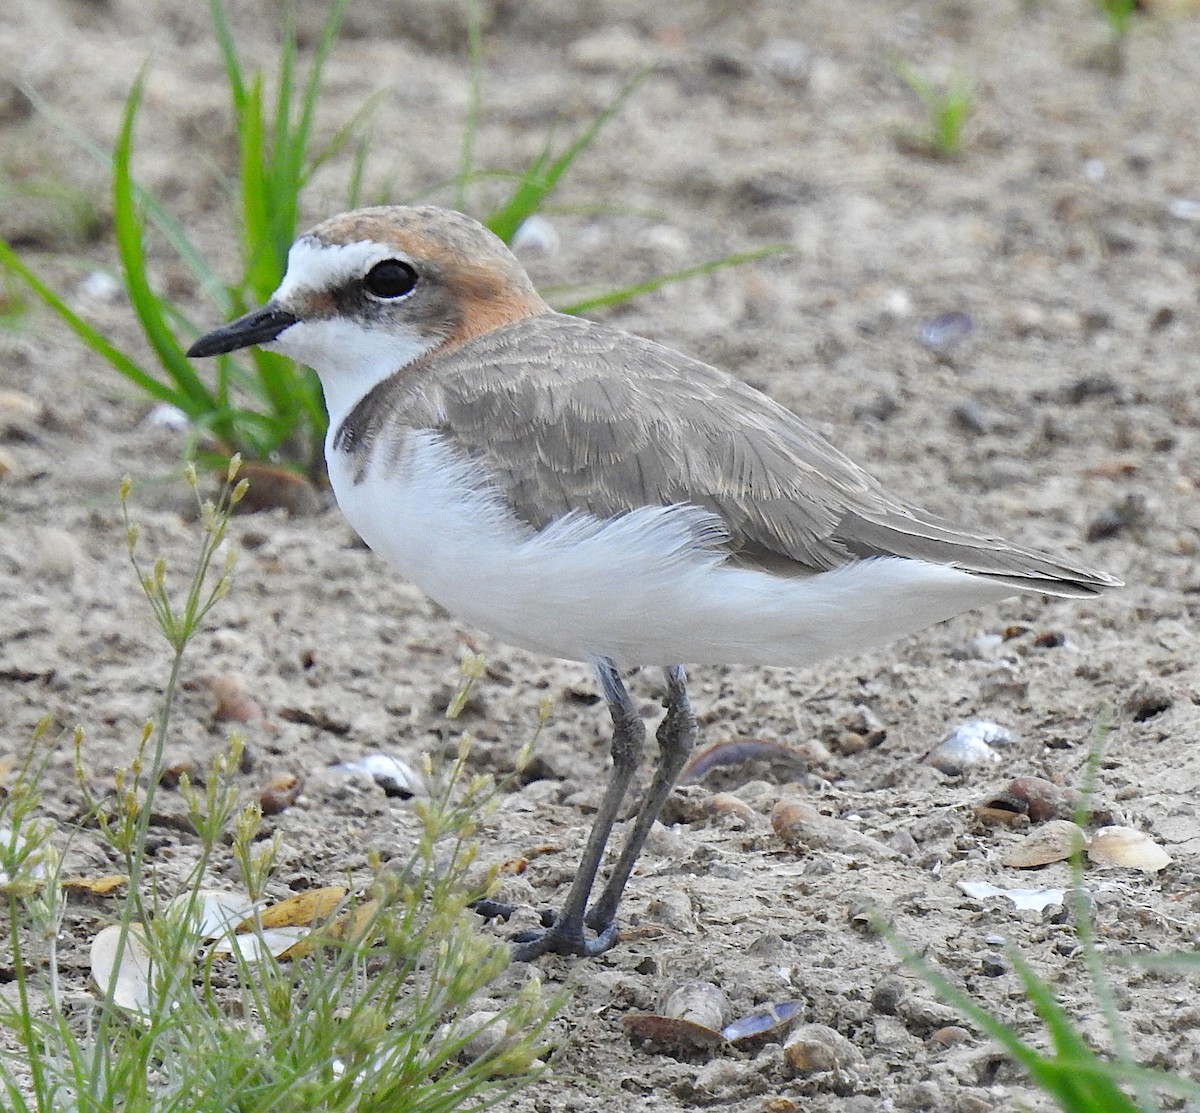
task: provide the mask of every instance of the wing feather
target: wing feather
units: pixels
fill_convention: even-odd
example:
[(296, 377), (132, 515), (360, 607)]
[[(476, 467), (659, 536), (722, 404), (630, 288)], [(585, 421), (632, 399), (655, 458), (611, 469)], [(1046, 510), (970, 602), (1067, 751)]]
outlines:
[(349, 444), (367, 446), (409, 428), (434, 428), (483, 462), (520, 517), (539, 531), (570, 510), (608, 518), (642, 506), (692, 503), (713, 511), (725, 522), (732, 559), (790, 575), (812, 574), (864, 558), (898, 556), (946, 564), (1022, 588), (1066, 595), (1091, 595), (1120, 581), (1038, 552), (965, 531), (894, 496), (785, 408), (723, 372), (652, 342), (594, 323), (553, 313), (520, 320), (438, 356), (435, 376), (419, 361), (374, 389), (348, 418)]

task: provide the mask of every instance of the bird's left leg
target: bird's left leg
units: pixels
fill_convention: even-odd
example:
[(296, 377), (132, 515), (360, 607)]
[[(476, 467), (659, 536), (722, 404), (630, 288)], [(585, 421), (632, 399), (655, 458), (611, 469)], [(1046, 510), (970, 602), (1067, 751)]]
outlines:
[(614, 928), (617, 908), (625, 886), (651, 829), (695, 746), (698, 726), (686, 692), (686, 673), (681, 665), (665, 669), (667, 691), (665, 701), (666, 713), (657, 731), (660, 754), (651, 784), (643, 799), (630, 832), (602, 893), (587, 913), (585, 924), (601, 935)]

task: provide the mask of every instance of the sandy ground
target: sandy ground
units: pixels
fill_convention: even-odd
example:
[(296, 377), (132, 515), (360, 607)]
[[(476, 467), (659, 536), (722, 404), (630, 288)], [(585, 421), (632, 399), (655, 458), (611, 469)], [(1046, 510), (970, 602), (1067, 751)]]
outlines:
[[(1174, 859), (1160, 874), (1092, 864), (1085, 873), (1101, 947), (1113, 955), (1190, 949), (1200, 928), (1196, 639), (1200, 410), (1195, 399), (1200, 261), (1200, 19), (1139, 20), (1121, 73), (1104, 61), (1104, 27), (1087, 1), (1007, 2), (714, 3), (561, 5), (489, 4), (480, 164), (512, 170), (535, 155), (552, 126), (581, 127), (646, 63), (657, 68), (556, 195), (557, 250), (524, 256), (537, 282), (599, 289), (765, 243), (790, 243), (790, 254), (667, 289), (609, 314), (609, 320), (730, 369), (792, 407), (893, 488), (943, 514), (1113, 572), (1129, 586), (1094, 603), (1015, 599), (864, 657), (805, 671), (694, 669), (693, 690), (706, 744), (752, 738), (801, 750), (801, 767), (742, 766), (679, 792), (635, 873), (622, 911), (623, 943), (596, 961), (539, 960), (541, 975), (574, 991), (557, 1024), (551, 1072), (510, 1109), (997, 1110), (1047, 1107), (991, 1044), (933, 998), (859, 915), (871, 903), (944, 974), (1036, 1043), (1045, 1042), (1001, 944), (1015, 943), (1099, 1045), (1106, 1043), (1069, 914), (1016, 910), (1008, 899), (967, 897), (959, 881), (1038, 889), (1070, 884), (1063, 864), (1027, 873), (1000, 863), (1026, 831), (978, 821), (975, 808), (1020, 775), (1076, 786), (1105, 723), (1097, 817), (1147, 831)], [(247, 793), (286, 772), (305, 779), (301, 798), (271, 822), (285, 840), (278, 892), (365, 872), (366, 848), (403, 845), (408, 804), (327, 766), (372, 752), (435, 753), (471, 730), (479, 769), (505, 774), (548, 696), (554, 709), (539, 744), (538, 777), (506, 797), (485, 831), (484, 859), (501, 862), (543, 847), (506, 895), (535, 907), (561, 900), (606, 772), (606, 716), (584, 668), (512, 651), (457, 623), (387, 571), (329, 506), (309, 518), (271, 512), (237, 519), (238, 584), (192, 655), (176, 726), (177, 752), (205, 756), (227, 737), (203, 677), (238, 674), (267, 715), (247, 725)], [(146, 547), (182, 567), (195, 543), (179, 481), (180, 435), (145, 423), (148, 406), (40, 310), (0, 341), (0, 555), (0, 751), (21, 748), (41, 718), (87, 728), (85, 759), (98, 782), (127, 756), (159, 697), (167, 662), (126, 562), (116, 485), (130, 471)], [(133, 72), (151, 57), (136, 163), (142, 179), (232, 274), (234, 233), (215, 170), (234, 166), (220, 67), (201, 4), (7, 0), (0, 28), (0, 231), (118, 342), (143, 350), (127, 304), (84, 276), (114, 266), (103, 169), (26, 104), (13, 81), (33, 89), (83, 137), (108, 145)], [(447, 202), (468, 94), (459, 6), (431, 0), (397, 5), (353, 3), (318, 122), (327, 137), (381, 87), (371, 187)], [(831, 1027), (854, 1047), (841, 1069), (793, 1075), (778, 1046), (669, 1050), (631, 1037), (622, 1021), (690, 978), (717, 983), (735, 1016), (767, 1001), (800, 1000), (802, 1021)], [(1141, 1061), (1194, 1077), (1200, 1069), (1194, 983), (1119, 965), (1111, 973), (1127, 1035)], [(936, 77), (970, 76), (977, 100), (961, 159), (945, 163), (913, 149), (920, 107), (894, 71), (897, 57)], [(955, 726), (981, 717), (1013, 733), (996, 763), (948, 776), (926, 758)], [(280, 5), (238, 0), (230, 15), (248, 57), (270, 58)], [(464, 646), (486, 653), (488, 668), (460, 725), (442, 716)], [(66, 973), (86, 985), (86, 942), (110, 912), (81, 902), (67, 922)], [(801, 800), (826, 818), (785, 844), (767, 818), (780, 797)], [(346, 166), (323, 170), (306, 198), (312, 220), (341, 209)], [(198, 318), (209, 314), (182, 268), (162, 251), (157, 277)], [(66, 818), (77, 805), (67, 753), (51, 768), (47, 811)], [(186, 857), (188, 837), (163, 819), (155, 858), (166, 879)], [(104, 848), (83, 838), (71, 852), (78, 871), (106, 871)], [(649, 720), (657, 713), (658, 677), (632, 679)], [(949, 312), (970, 318), (970, 334), (938, 347)], [(733, 791), (748, 807), (705, 804), (713, 790)], [(531, 970), (514, 966), (494, 994), (508, 995)], [(303, 3), (299, 25), (309, 35), (323, 6)], [(71, 221), (54, 192), (86, 202)]]

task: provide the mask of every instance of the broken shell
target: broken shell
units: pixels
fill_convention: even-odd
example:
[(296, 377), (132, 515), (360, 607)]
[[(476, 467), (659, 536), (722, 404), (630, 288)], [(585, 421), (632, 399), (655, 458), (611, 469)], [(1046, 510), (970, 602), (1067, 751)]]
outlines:
[(958, 887), (968, 896), (977, 900), (998, 896), (1010, 900), (1017, 909), (1043, 912), (1046, 908), (1064, 905), (1065, 890), (1051, 888), (1039, 890), (1021, 889), (1004, 889), (982, 881), (963, 880), (958, 882)]
[(1086, 837), (1082, 829), (1074, 823), (1064, 820), (1053, 820), (1029, 833), (1015, 846), (1008, 849), (1000, 858), (1003, 865), (1016, 868), (1033, 868), (1068, 859), (1086, 845)]
[(993, 722), (982, 720), (970, 720), (957, 725), (947, 738), (929, 753), (926, 760), (940, 771), (949, 776), (955, 776), (972, 767), (997, 763), (1002, 759), (993, 747), (1008, 745), (1014, 741), (1013, 735), (1005, 728)]
[(206, 940), (232, 933), (257, 907), (248, 895), (220, 890), (202, 889), (195, 893), (184, 892), (174, 898), (167, 906), (167, 916), (177, 920), (186, 916), (191, 920), (190, 926), (198, 938)]
[(768, 740), (749, 738), (739, 738), (733, 740), (715, 743), (695, 752), (681, 773), (678, 783), (687, 784), (699, 782), (715, 769), (723, 767), (741, 765), (753, 762), (763, 762), (791, 769), (806, 769), (809, 763), (809, 756), (804, 752), (782, 743)]
[(683, 1019), (652, 1014), (632, 1014), (624, 1017), (622, 1023), (632, 1036), (642, 1040), (674, 1047), (710, 1049), (721, 1045), (725, 1040), (721, 1032)]
[(703, 803), (703, 810), (708, 816), (717, 817), (724, 817), (738, 820), (745, 824), (750, 824), (759, 819), (758, 815), (752, 807), (743, 800), (733, 794), (721, 792), (708, 797)]
[[(150, 988), (153, 966), (149, 951), (140, 932), (133, 925), (127, 929), (115, 924), (102, 929), (93, 939), (90, 952), (90, 962), (92, 975), (100, 990), (106, 996), (111, 993), (113, 1003), (122, 1009), (137, 1012), (146, 1012), (150, 1004)], [(125, 937), (123, 947), (120, 942), (123, 933)]]
[(369, 753), (355, 761), (336, 764), (333, 768), (347, 772), (362, 773), (372, 778), (384, 791), (385, 795), (408, 799), (412, 797), (428, 795), (428, 787), (423, 776), (409, 763), (394, 755), (382, 753)]
[(729, 1002), (726, 994), (710, 981), (697, 980), (683, 983), (674, 988), (664, 997), (660, 1012), (665, 1016), (686, 1020), (713, 1030), (718, 1030), (724, 1025), (729, 1009)]
[(735, 1043), (760, 1038), (769, 1040), (777, 1038), (790, 1028), (795, 1019), (800, 1015), (804, 1007), (804, 1001), (792, 1000), (762, 1006), (750, 1013), (731, 1022), (722, 1029), (722, 1034), (728, 1042)]
[(796, 1029), (784, 1044), (783, 1053), (785, 1061), (794, 1074), (806, 1074), (845, 1068), (862, 1061), (862, 1055), (848, 1039), (829, 1027), (818, 1024), (805, 1024)]
[(680, 984), (666, 993), (659, 1014), (635, 1014), (624, 1017), (623, 1023), (629, 1032), (638, 1038), (676, 1047), (713, 1048), (726, 1041), (721, 1029), (729, 1008), (728, 997), (712, 982), (696, 980)]
[(1099, 864), (1119, 865), (1153, 873), (1164, 869), (1172, 860), (1168, 853), (1143, 832), (1125, 826), (1108, 826), (1095, 831), (1088, 847), (1088, 856), (1090, 860)]

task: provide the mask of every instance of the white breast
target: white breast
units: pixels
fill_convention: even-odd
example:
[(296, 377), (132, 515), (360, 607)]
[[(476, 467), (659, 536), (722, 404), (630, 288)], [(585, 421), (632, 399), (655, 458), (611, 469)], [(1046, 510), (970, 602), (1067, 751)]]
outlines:
[(433, 432), (412, 432), (394, 460), (380, 463), (386, 452), (378, 445), (365, 473), (355, 482), (349, 457), (329, 450), (330, 479), (342, 510), (366, 543), (447, 610), (510, 644), (566, 659), (612, 658), (619, 666), (734, 663), (797, 666), (886, 643), (972, 607), (1013, 594), (1013, 589), (948, 567), (898, 558), (861, 561), (818, 575), (786, 578), (726, 565), (719, 547), (721, 524), (716, 515), (695, 506), (646, 507), (609, 520), (574, 514), (537, 533), (517, 519), (477, 467)]

